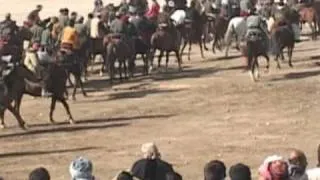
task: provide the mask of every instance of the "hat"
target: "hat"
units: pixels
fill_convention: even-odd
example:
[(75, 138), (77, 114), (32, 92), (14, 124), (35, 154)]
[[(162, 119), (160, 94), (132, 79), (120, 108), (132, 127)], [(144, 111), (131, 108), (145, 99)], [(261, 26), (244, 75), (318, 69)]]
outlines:
[(175, 5), (174, 1), (171, 0), (168, 2), (168, 6), (171, 7), (175, 7)]
[(92, 172), (93, 168), (92, 163), (91, 161), (85, 158), (81, 157), (79, 157), (70, 164), (69, 170), (71, 177), (75, 180), (92, 180), (93, 178)]
[(248, 166), (241, 163), (239, 163), (237, 164), (232, 166), (229, 171), (229, 175), (231, 179), (232, 180), (251, 180), (251, 172), (249, 167)]
[(145, 158), (150, 159), (155, 159), (160, 157), (160, 154), (156, 145), (152, 142), (150, 143), (146, 143), (142, 145), (141, 150), (144, 155)]

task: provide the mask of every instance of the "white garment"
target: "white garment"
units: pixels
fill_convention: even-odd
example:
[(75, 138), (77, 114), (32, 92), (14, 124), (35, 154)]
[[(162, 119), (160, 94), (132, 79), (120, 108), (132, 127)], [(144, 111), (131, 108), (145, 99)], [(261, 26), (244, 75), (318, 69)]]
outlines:
[(173, 20), (176, 26), (179, 25), (183, 24), (186, 17), (186, 12), (183, 10), (176, 10), (171, 16), (170, 18)]
[(320, 168), (314, 168), (312, 169), (308, 169), (306, 172), (307, 175), (309, 180), (320, 180)]
[(224, 5), (228, 5), (229, 4), (229, 0), (221, 0), (221, 4)]
[(48, 53), (45, 51), (37, 51), (38, 58), (40, 63), (42, 62), (46, 63), (44, 62), (51, 62), (52, 58), (53, 57), (50, 57)]
[(91, 20), (90, 33), (90, 37), (93, 38), (98, 38), (99, 36), (99, 22), (100, 22), (99, 18), (96, 17)]

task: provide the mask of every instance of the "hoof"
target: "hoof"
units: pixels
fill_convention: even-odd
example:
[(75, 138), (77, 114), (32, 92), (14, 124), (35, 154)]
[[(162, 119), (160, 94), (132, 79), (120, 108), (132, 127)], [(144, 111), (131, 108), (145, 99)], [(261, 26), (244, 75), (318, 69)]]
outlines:
[(255, 82), (256, 82), (256, 79), (251, 71), (249, 71), (249, 76), (250, 76), (252, 81)]
[(293, 66), (290, 62), (289, 67), (293, 68)]
[(103, 76), (103, 72), (101, 70), (99, 74), (101, 78)]
[(84, 93), (83, 95), (84, 97), (88, 97), (87, 93)]
[(21, 129), (25, 130), (28, 129), (28, 125), (25, 123), (19, 125)]
[(69, 118), (69, 123), (72, 124), (76, 124), (76, 122), (72, 119), (74, 118)]
[(1, 124), (0, 127), (0, 129), (5, 129), (6, 127), (6, 125), (5, 124)]
[(55, 124), (55, 122), (53, 118), (50, 118), (50, 122), (51, 124)]
[(76, 101), (76, 97), (74, 96), (72, 96), (72, 100), (75, 101)]

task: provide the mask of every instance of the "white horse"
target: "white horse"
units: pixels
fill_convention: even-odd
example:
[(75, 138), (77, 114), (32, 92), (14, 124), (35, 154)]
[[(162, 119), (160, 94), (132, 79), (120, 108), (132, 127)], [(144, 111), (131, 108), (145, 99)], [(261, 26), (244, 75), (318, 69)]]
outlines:
[(247, 30), (246, 23), (246, 19), (243, 17), (235, 17), (231, 19), (228, 25), (227, 31), (226, 31), (224, 40), (225, 40), (226, 49), (225, 52), (225, 56), (228, 57), (228, 54), (229, 48), (231, 45), (233, 37), (236, 36), (236, 42), (238, 48), (240, 43), (244, 38)]

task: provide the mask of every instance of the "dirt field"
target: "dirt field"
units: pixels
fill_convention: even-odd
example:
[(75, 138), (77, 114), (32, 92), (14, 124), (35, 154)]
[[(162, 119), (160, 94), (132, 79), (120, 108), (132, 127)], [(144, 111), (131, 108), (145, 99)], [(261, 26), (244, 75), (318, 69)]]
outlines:
[[(318, 130), (320, 126), (318, 122), (319, 86), (319, 79), (320, 69), (318, 61), (319, 55), (318, 47), (320, 42), (300, 42), (294, 52), (294, 68), (290, 69), (287, 64), (282, 64), (283, 69), (277, 70), (273, 61), (269, 75), (262, 72), (262, 78), (260, 82), (255, 84), (250, 80), (249, 75), (242, 70), (243, 60), (235, 57), (228, 60), (219, 59), (223, 54), (214, 55), (210, 52), (206, 52), (207, 59), (201, 60), (198, 54), (198, 47), (194, 47), (192, 62), (184, 61), (184, 72), (177, 74), (174, 57), (170, 64), (172, 68), (169, 73), (157, 73), (149, 77), (139, 77), (128, 82), (111, 88), (106, 80), (93, 76), (86, 85), (90, 98), (83, 98), (79, 93), (77, 102), (69, 101), (74, 116), (79, 123), (73, 126), (64, 123), (66, 116), (61, 106), (57, 106), (55, 118), (61, 124), (53, 125), (48, 124), (48, 111), (50, 100), (25, 98), (22, 105), (22, 115), (31, 127), (28, 131), (23, 131), (18, 128), (15, 120), (8, 113), (6, 118), (9, 128), (0, 132), (0, 173), (5, 179), (16, 180), (22, 180), (26, 178), (29, 171), (38, 166), (43, 166), (47, 167), (55, 180), (69, 179), (68, 168), (70, 161), (80, 155), (90, 158), (94, 163), (94, 172), (99, 179), (110, 179), (120, 170), (129, 168), (135, 160), (140, 157), (140, 145), (145, 142), (153, 141), (158, 144), (164, 159), (172, 163), (177, 170), (187, 179), (202, 179), (203, 166), (208, 161), (216, 158), (224, 160), (228, 166), (238, 162), (248, 163), (253, 169), (253, 175), (257, 174), (256, 169), (266, 155), (277, 153), (286, 156), (290, 148), (296, 147), (306, 151), (309, 159), (309, 166), (314, 166), (316, 162), (316, 149), (319, 138)], [(230, 53), (236, 56), (237, 52)]]
[[(194, 47), (191, 63), (184, 58), (184, 72), (178, 74), (175, 58), (171, 58), (170, 73), (157, 73), (147, 77), (139, 77), (111, 88), (107, 80), (93, 75), (85, 85), (91, 97), (83, 98), (79, 93), (77, 102), (69, 101), (72, 112), (78, 124), (72, 126), (65, 123), (66, 115), (60, 104), (56, 107), (55, 119), (60, 123), (54, 126), (48, 123), (50, 99), (32, 99), (26, 96), (22, 105), (22, 114), (30, 127), (28, 131), (23, 131), (18, 128), (16, 122), (9, 113), (5, 114), (9, 129), (0, 131), (0, 175), (9, 180), (24, 180), (32, 169), (41, 166), (48, 168), (54, 180), (70, 179), (68, 169), (70, 162), (77, 156), (86, 156), (94, 162), (94, 174), (101, 180), (110, 179), (120, 170), (130, 168), (133, 162), (140, 157), (140, 145), (145, 142), (153, 141), (157, 143), (164, 159), (172, 163), (177, 170), (188, 180), (202, 179), (203, 165), (211, 159), (221, 159), (229, 166), (238, 162), (243, 162), (252, 166), (254, 177), (257, 173), (257, 167), (267, 155), (278, 153), (286, 156), (291, 148), (300, 148), (307, 153), (310, 168), (316, 164), (316, 148), (319, 142), (318, 104), (320, 103), (319, 85), (320, 65), (319, 42), (308, 41), (297, 44), (293, 60), (294, 68), (290, 69), (287, 64), (282, 64), (282, 70), (277, 70), (273, 60), (269, 74), (262, 73), (262, 81), (254, 84), (242, 69), (243, 61), (238, 52), (231, 52), (236, 57), (225, 60), (221, 59), (222, 53), (214, 55), (210, 52), (206, 52), (207, 59), (202, 60), (199, 55), (198, 47)], [(51, 15), (61, 6), (62, 0), (34, 0), (27, 4), (21, 4), (21, 1), (11, 0), (9, 6), (0, 6), (0, 16), (10, 8), (19, 22), (36, 3), (44, 4), (44, 14)], [(91, 6), (91, 2), (80, 1), (62, 6), (72, 6), (81, 12)]]

